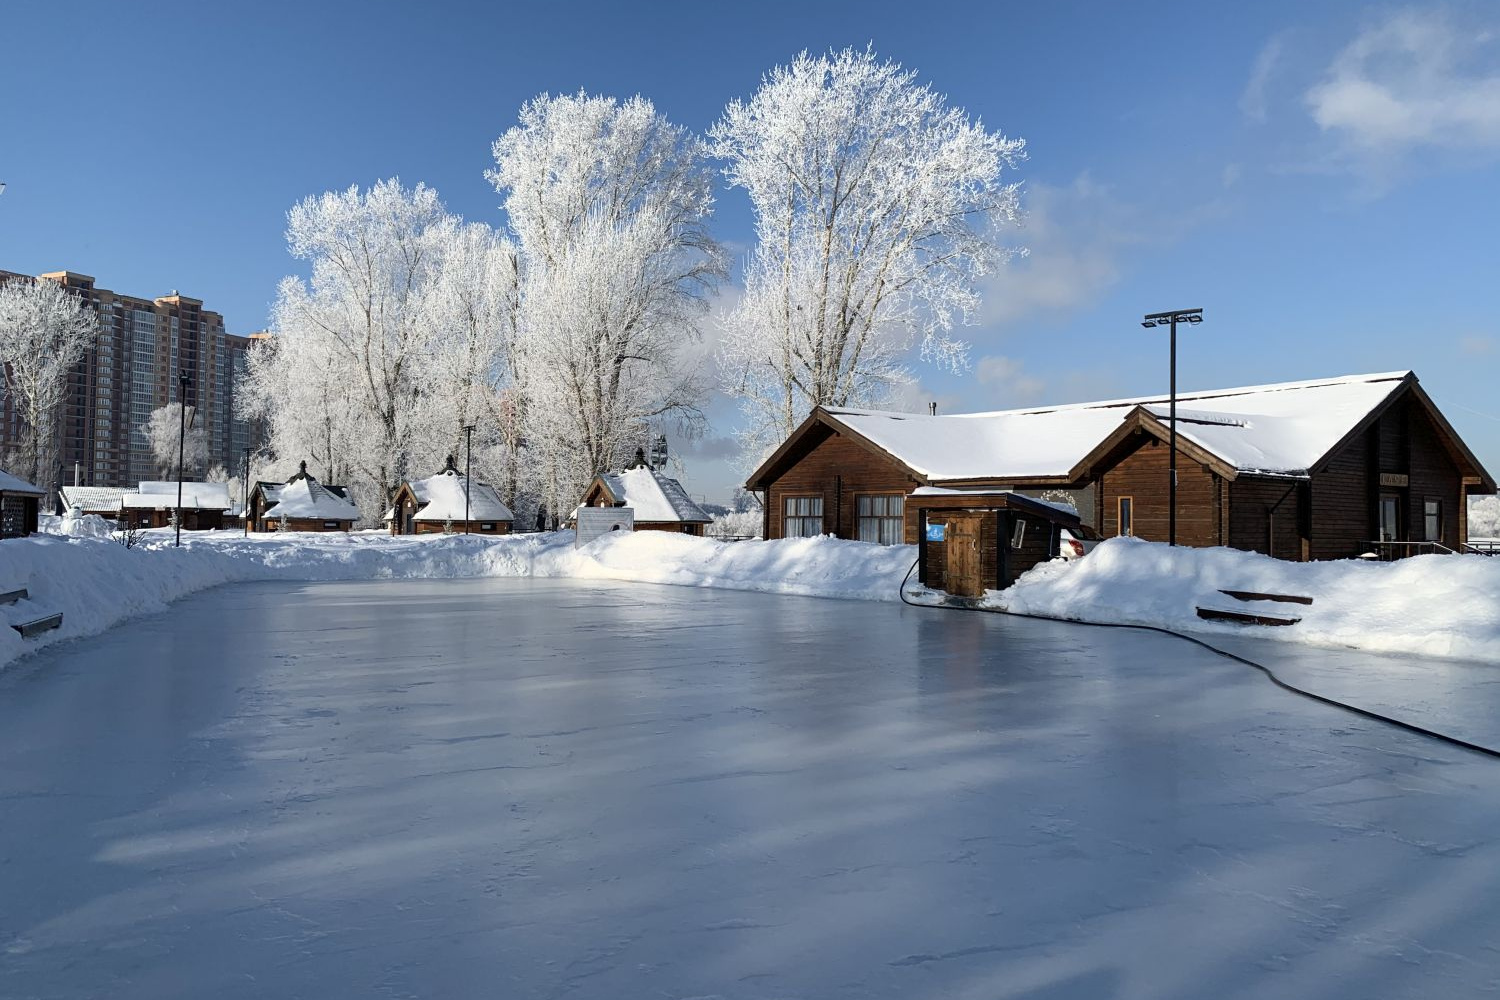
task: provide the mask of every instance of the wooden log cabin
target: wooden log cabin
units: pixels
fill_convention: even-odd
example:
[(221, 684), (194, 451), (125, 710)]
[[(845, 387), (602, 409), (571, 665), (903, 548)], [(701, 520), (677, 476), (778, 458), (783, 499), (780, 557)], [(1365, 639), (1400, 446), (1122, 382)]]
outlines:
[[(179, 501), (177, 481), (146, 481), (140, 483), (135, 491), (124, 491), (120, 497), (118, 518), (120, 525), (136, 528), (162, 528), (171, 526)], [(214, 530), (225, 527), (225, 515), (234, 508), (226, 484), (191, 481), (183, 481), (180, 498), (183, 530)]]
[(258, 481), (251, 493), (247, 513), (250, 531), (266, 532), (279, 530), (317, 532), (350, 531), (360, 516), (357, 506), (349, 499), (346, 487), (322, 484), (309, 474), (304, 460), (299, 466), (299, 472), (284, 483)]
[(478, 481), (468, 486), (468, 478), (457, 470), (453, 456), (449, 456), (446, 467), (434, 477), (402, 483), (386, 516), (392, 534), (438, 534), (445, 533), (506, 534), (511, 532), (514, 516), (493, 486)]
[(634, 530), (668, 531), (700, 536), (713, 518), (692, 500), (678, 481), (663, 474), (647, 463), (643, 449), (637, 449), (634, 461), (622, 471), (596, 476), (587, 489), (579, 507), (629, 507), (634, 511)]
[[(1495, 483), (1409, 371), (1178, 394), (1178, 543), (1221, 545), (1300, 560), (1461, 550), (1467, 541), (1467, 497), (1496, 492)], [(1157, 396), (1021, 410), (939, 416), (819, 407), (752, 475), (746, 485), (764, 497), (766, 539), (825, 533), (887, 544), (919, 542), (918, 519), (906, 513), (918, 488), (1035, 493), (1058, 488), (1080, 496), (1079, 514), (1105, 536), (1130, 535), (1165, 542), (1168, 519), (1168, 400)]]
[(0, 470), (0, 539), (25, 537), (38, 531), (40, 507), (45, 491), (31, 483)]

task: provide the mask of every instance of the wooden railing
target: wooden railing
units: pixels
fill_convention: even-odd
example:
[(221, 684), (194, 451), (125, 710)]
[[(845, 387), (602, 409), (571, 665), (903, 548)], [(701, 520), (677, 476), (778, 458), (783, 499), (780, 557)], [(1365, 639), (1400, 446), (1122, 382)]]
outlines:
[(1454, 550), (1436, 541), (1386, 541), (1368, 541), (1369, 551), (1380, 561), (1389, 561), (1421, 554), (1457, 554)]
[(1493, 556), (1500, 556), (1500, 539), (1483, 539), (1468, 541), (1461, 547), (1461, 551), (1467, 554), (1475, 554)]

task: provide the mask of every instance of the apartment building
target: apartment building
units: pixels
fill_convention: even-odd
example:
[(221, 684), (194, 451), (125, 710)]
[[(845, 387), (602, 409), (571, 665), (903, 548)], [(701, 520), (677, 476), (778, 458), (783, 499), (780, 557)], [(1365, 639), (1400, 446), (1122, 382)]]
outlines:
[[(235, 378), (243, 369), (251, 339), (225, 333), (222, 315), (203, 308), (202, 301), (177, 293), (148, 300), (98, 287), (93, 277), (69, 271), (49, 272), (36, 277), (0, 270), (0, 280), (54, 280), (87, 302), (99, 316), (99, 333), (94, 346), (72, 373), (60, 425), (59, 465), (44, 475), (43, 488), (72, 484), (117, 487), (157, 478), (158, 471), (142, 427), (154, 409), (179, 400), (179, 371), (189, 374), (184, 398), (207, 431), (211, 465), (222, 464), (233, 472), (251, 441), (251, 427), (233, 417)], [(15, 444), (22, 429), (11, 400), (0, 403), (0, 452)], [(192, 469), (187, 474), (199, 478), (204, 470)]]

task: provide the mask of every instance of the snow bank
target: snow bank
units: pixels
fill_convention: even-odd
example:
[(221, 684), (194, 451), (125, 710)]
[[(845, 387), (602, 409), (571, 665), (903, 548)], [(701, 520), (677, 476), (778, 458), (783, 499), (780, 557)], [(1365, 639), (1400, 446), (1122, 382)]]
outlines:
[(615, 534), (575, 550), (572, 532), (499, 536), (390, 536), (384, 532), (274, 533), (243, 536), (235, 532), (185, 532), (181, 549), (171, 546), (172, 529), (143, 532), (144, 542), (132, 549), (96, 538), (41, 534), (2, 543), (0, 556), (0, 592), (27, 586), (33, 599), (0, 609), (0, 622), (18, 623), (62, 611), (63, 628), (23, 641), (11, 628), (0, 628), (0, 666), (28, 652), (63, 639), (96, 634), (127, 619), (163, 610), (170, 602), (199, 590), (230, 582), (535, 577), (626, 580), (840, 598), (896, 600), (896, 586), (916, 555), (910, 547), (885, 547), (826, 538), (730, 543), (666, 532)]
[[(1243, 627), (1204, 621), (1195, 615), (1198, 606), (1286, 615), (1302, 619), (1295, 626), (1254, 629), (1256, 636), (1311, 644), (1500, 662), (1500, 557), (1425, 555), (1387, 563), (1353, 560), (1295, 563), (1225, 548), (1195, 549), (1118, 537), (1102, 543), (1082, 561), (1044, 563), (1021, 577), (1010, 589), (988, 595), (988, 603), (1013, 611), (1104, 622), (1154, 625), (1199, 632), (1243, 634)], [(1224, 589), (1314, 597), (1311, 606), (1264, 602), (1242, 603), (1217, 592)]]

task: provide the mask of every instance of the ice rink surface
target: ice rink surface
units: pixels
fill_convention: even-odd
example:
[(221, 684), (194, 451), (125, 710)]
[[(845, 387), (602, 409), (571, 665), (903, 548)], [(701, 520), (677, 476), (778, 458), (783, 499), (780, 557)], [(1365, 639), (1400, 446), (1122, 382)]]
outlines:
[[(44, 652), (0, 674), (0, 998), (572, 998), (1190, 1000), (1246, 998), (1459, 998), (1500, 993), (1500, 763), (1293, 698), (1248, 669), (1164, 636), (865, 603), (644, 585), (508, 580), (240, 585), (199, 593), (162, 614)], [(1420, 711), (1424, 725), (1455, 717), (1474, 739), (1500, 715), (1500, 674), (1453, 666), (1432, 686), (1418, 664), (1363, 683), (1351, 660), (1320, 667), (1318, 650), (1296, 650), (1289, 679)]]

